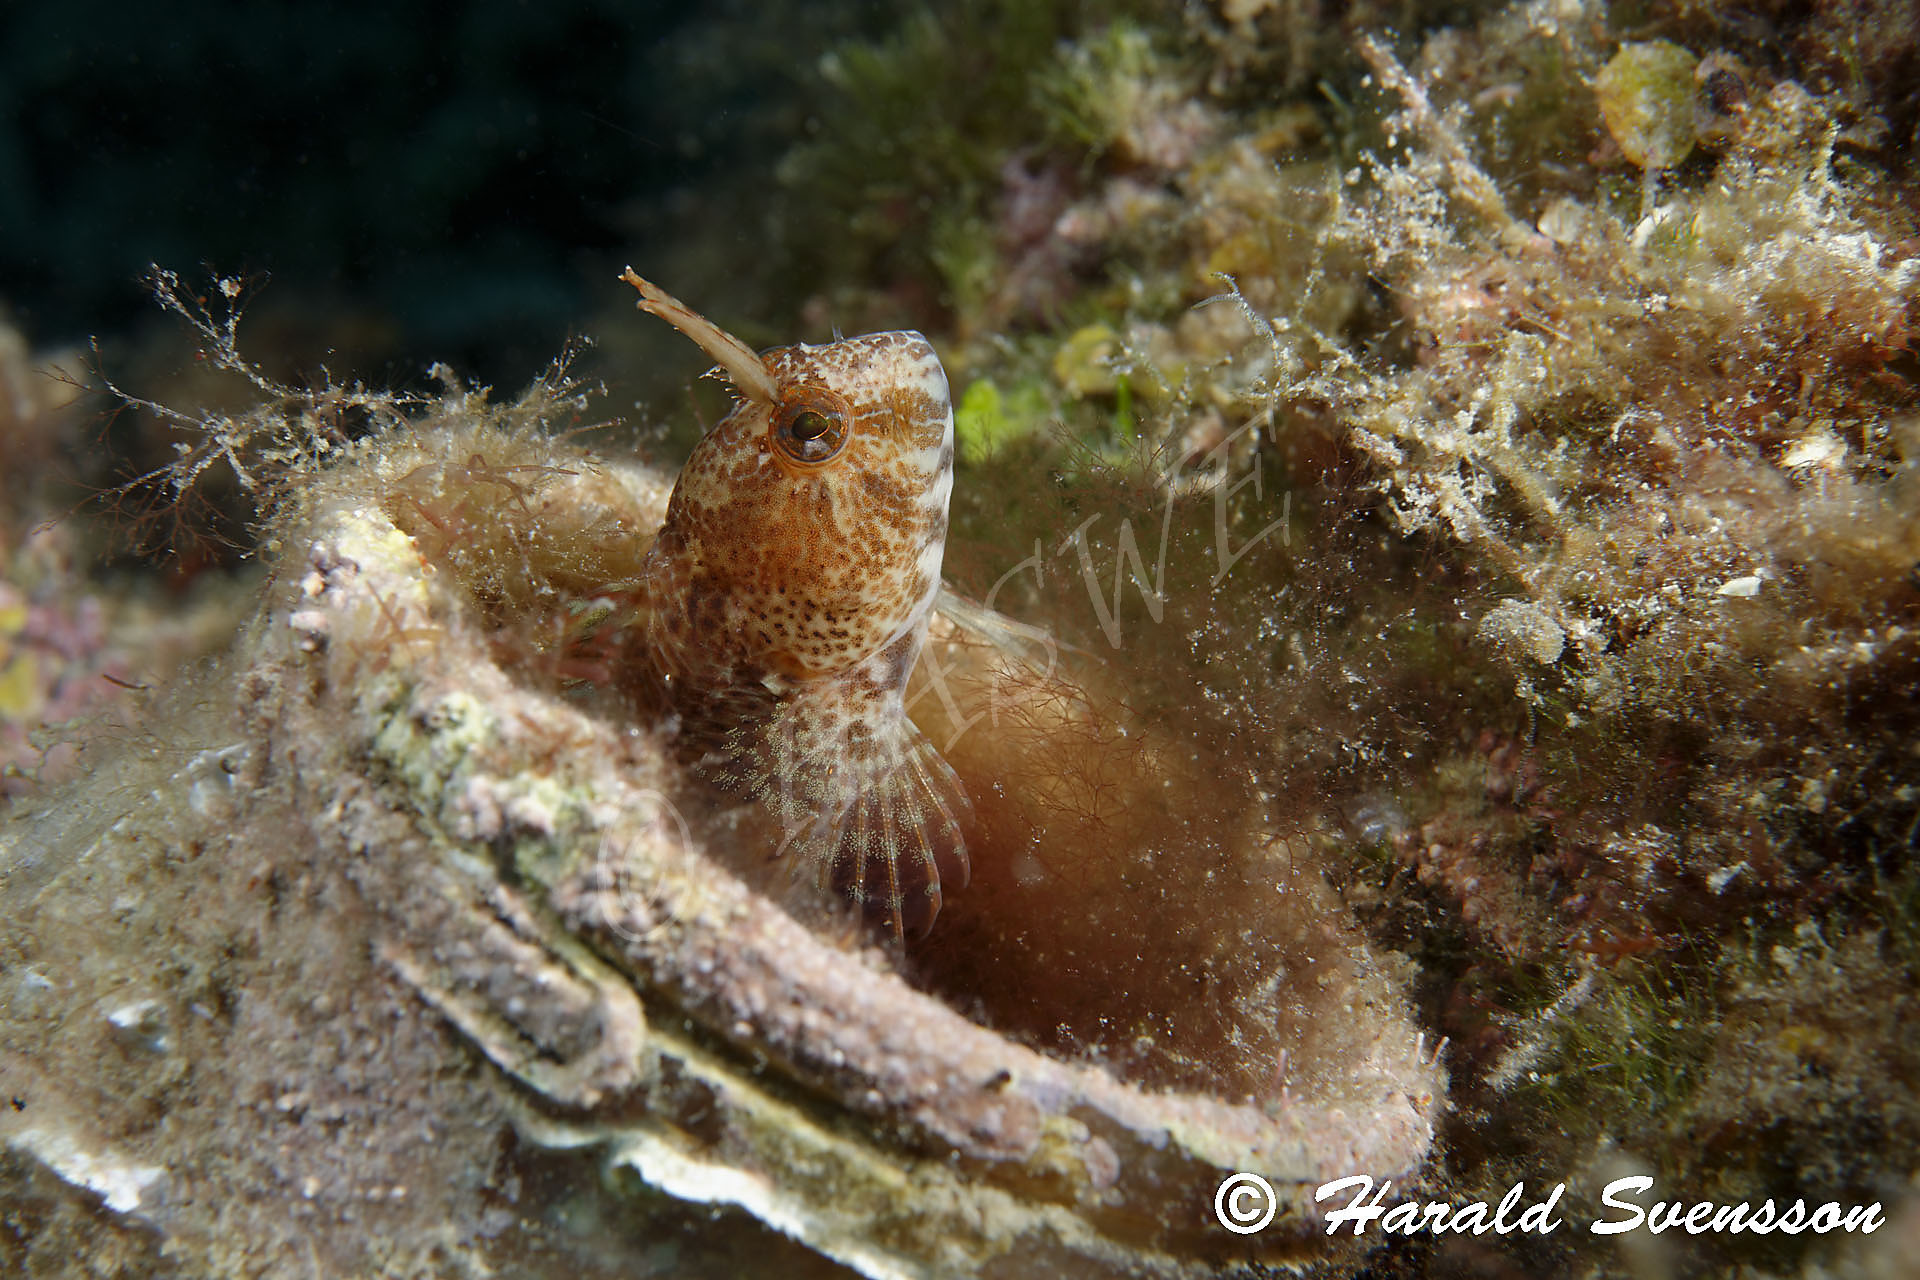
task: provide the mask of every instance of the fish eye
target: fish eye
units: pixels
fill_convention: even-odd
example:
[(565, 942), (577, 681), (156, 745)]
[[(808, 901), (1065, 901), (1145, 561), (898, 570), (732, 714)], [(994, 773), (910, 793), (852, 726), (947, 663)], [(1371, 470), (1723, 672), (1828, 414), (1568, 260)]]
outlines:
[(848, 437), (846, 414), (839, 406), (811, 398), (783, 406), (774, 419), (771, 436), (775, 449), (788, 460), (807, 466), (816, 466), (828, 462), (842, 450)]
[(804, 442), (810, 442), (832, 430), (834, 425), (831, 419), (816, 410), (803, 410), (792, 417), (789, 426), (789, 433), (794, 439)]

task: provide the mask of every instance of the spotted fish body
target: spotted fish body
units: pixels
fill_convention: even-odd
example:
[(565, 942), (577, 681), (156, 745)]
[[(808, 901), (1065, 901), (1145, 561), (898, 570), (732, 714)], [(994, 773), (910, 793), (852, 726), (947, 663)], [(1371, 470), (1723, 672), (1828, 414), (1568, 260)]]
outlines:
[(740, 396), (734, 410), (701, 439), (682, 470), (641, 575), (647, 659), (678, 723), (681, 751), (715, 781), (758, 799), (781, 825), (781, 849), (810, 863), (818, 877), (898, 935), (930, 928), (945, 889), (965, 885), (967, 799), (955, 774), (904, 712), (904, 688), (923, 644), (939, 585), (954, 453), (949, 387), (937, 355), (919, 333), (894, 332), (755, 353), (629, 270), (623, 277), (641, 293), (641, 308), (677, 326), (717, 360)]

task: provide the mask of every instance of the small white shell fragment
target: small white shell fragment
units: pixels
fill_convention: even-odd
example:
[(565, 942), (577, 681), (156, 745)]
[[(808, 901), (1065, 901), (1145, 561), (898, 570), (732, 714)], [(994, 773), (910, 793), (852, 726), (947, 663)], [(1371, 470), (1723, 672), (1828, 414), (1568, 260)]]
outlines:
[(1536, 222), (1540, 233), (1556, 244), (1565, 245), (1575, 243), (1585, 232), (1589, 220), (1585, 207), (1572, 199), (1562, 198), (1549, 203)]
[(64, 1133), (35, 1128), (13, 1134), (6, 1141), (7, 1146), (31, 1154), (71, 1185), (84, 1188), (100, 1196), (109, 1210), (121, 1214), (132, 1214), (141, 1209), (149, 1193), (166, 1176), (162, 1168), (133, 1164), (111, 1154), (100, 1154), (84, 1149), (71, 1137)]
[(1717, 588), (1715, 594), (1723, 597), (1738, 598), (1752, 598), (1758, 594), (1762, 580), (1759, 575), (1746, 575), (1727, 580)]
[(1743, 860), (1733, 865), (1719, 869), (1708, 875), (1708, 885), (1715, 894), (1721, 894), (1735, 878), (1748, 869), (1748, 863)]
[(1794, 442), (1783, 456), (1782, 463), (1788, 469), (1795, 470), (1836, 464), (1846, 456), (1846, 445), (1829, 431), (1818, 430)]
[(316, 609), (294, 610), (288, 617), (288, 626), (301, 636), (299, 643), (304, 652), (316, 652), (325, 644), (331, 629), (331, 617), (325, 611)]
[(114, 1028), (116, 1037), (129, 1046), (153, 1053), (170, 1052), (171, 1045), (166, 1008), (158, 999), (144, 998), (105, 1012), (106, 1021)]

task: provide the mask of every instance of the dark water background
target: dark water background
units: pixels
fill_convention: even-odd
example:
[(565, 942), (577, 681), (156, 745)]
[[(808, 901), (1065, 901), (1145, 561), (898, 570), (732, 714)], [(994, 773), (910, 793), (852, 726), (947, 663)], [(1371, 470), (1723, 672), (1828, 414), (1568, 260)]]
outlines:
[(57, 346), (143, 324), (156, 314), (141, 279), (149, 265), (270, 280), (265, 305), (302, 308), (305, 320), (281, 328), (293, 364), (336, 355), (363, 377), (404, 379), (440, 359), (486, 381), (517, 387), (547, 360), (590, 307), (604, 304), (606, 262), (659, 260), (658, 245), (683, 229), (737, 221), (702, 193), (716, 173), (769, 168), (805, 120), (804, 94), (822, 50), (885, 20), (885, 5), (569, 0), (359, 4), (313, 0), (281, 5), (80, 0), (74, 3), (0, 5), (0, 303), (37, 346)]

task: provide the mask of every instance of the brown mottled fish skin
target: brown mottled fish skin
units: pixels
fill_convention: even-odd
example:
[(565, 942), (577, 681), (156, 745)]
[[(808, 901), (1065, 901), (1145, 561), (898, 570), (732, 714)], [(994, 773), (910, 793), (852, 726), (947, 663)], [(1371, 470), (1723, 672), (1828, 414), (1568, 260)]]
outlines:
[(741, 397), (734, 410), (701, 439), (683, 468), (641, 578), (647, 661), (678, 721), (681, 752), (717, 782), (757, 798), (783, 827), (781, 850), (811, 862), (821, 883), (830, 885), (899, 937), (930, 928), (946, 889), (964, 886), (968, 871), (962, 824), (970, 815), (964, 791), (952, 770), (904, 712), (904, 687), (923, 644), (940, 580), (954, 453), (950, 389), (937, 355), (921, 334), (894, 332), (753, 353), (632, 273), (644, 308), (680, 327), (723, 363)]

